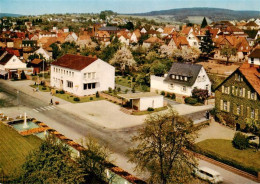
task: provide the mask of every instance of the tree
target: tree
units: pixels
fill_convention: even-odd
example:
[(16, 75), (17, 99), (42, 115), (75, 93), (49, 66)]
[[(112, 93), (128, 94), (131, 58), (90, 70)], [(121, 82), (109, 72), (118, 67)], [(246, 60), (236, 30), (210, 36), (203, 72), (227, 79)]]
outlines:
[(52, 48), (53, 54), (53, 59), (57, 59), (57, 58), (60, 54), (60, 50), (57, 44), (55, 43), (54, 43), (49, 46)]
[(193, 62), (194, 60), (198, 58), (201, 52), (198, 48), (194, 47), (189, 48), (175, 49), (173, 51), (173, 57), (177, 59), (179, 61)]
[(228, 45), (225, 45), (224, 47), (220, 49), (220, 55), (221, 55), (227, 58), (226, 65), (228, 65), (230, 57), (233, 56), (235, 56), (237, 54), (237, 50), (234, 48)]
[(97, 140), (91, 137), (86, 137), (83, 141), (82, 139), (82, 144), (86, 149), (81, 151), (80, 157), (77, 159), (77, 163), (79, 164), (82, 169), (84, 173), (88, 173), (85, 180), (87, 180), (89, 184), (90, 183), (98, 183), (97, 178), (102, 181), (102, 180), (105, 181), (106, 177), (105, 172), (105, 168), (106, 170), (105, 164), (108, 163), (110, 155), (111, 155), (110, 151), (105, 147), (100, 145), (97, 141)]
[(22, 173), (21, 177), (22, 183), (80, 183), (84, 182), (84, 175), (82, 171), (75, 163), (71, 161), (69, 148), (63, 144), (58, 142), (56, 138), (52, 136), (48, 136), (42, 143), (39, 148), (35, 150), (27, 157), (25, 162), (22, 167)]
[(257, 135), (259, 140), (258, 145), (258, 150), (260, 147), (260, 121), (258, 120), (253, 119), (249, 118), (246, 118), (246, 124), (248, 128), (249, 126), (249, 131), (256, 135), (256, 137)]
[(209, 94), (208, 96), (208, 90), (204, 89), (202, 89), (194, 88), (192, 91), (192, 96), (193, 98), (197, 98), (199, 102), (204, 103), (204, 101), (208, 98)]
[(180, 116), (174, 111), (171, 108), (168, 112), (164, 113), (158, 113), (150, 115), (148, 117), (145, 121), (144, 127), (139, 130), (137, 135), (133, 137), (133, 141), (138, 143), (137, 147), (129, 149), (128, 153), (130, 157), (129, 161), (137, 164), (136, 169), (140, 171), (140, 172), (149, 171), (151, 183), (160, 183), (164, 184), (171, 183), (183, 183), (191, 179), (191, 174), (194, 168), (197, 164), (193, 155), (188, 154), (184, 148), (193, 147), (196, 134), (192, 121)]
[(26, 75), (25, 74), (24, 70), (22, 70), (21, 75), (20, 79), (21, 78), (23, 80), (27, 79)]
[(167, 66), (158, 60), (155, 60), (150, 69), (150, 73), (155, 75), (158, 76), (162, 76), (166, 73), (164, 72), (167, 72)]
[(133, 30), (134, 28), (134, 24), (131, 22), (127, 22), (127, 25), (126, 23), (125, 28), (129, 30)]
[(128, 70), (132, 71), (135, 67), (136, 63), (130, 50), (125, 47), (122, 47), (121, 49), (117, 51), (113, 58), (113, 59), (110, 60), (110, 64), (114, 64), (114, 65), (118, 66), (123, 75), (124, 75), (125, 71)]
[(201, 40), (200, 51), (201, 49), (202, 53), (206, 53), (208, 55), (215, 49), (215, 45), (214, 47), (213, 42), (211, 38), (210, 31), (208, 30), (207, 29), (206, 34), (202, 41)]
[(106, 20), (106, 12), (102, 11), (101, 11), (100, 15), (100, 19), (105, 20)]
[(206, 18), (204, 16), (201, 26), (201, 28), (205, 28), (208, 24)]

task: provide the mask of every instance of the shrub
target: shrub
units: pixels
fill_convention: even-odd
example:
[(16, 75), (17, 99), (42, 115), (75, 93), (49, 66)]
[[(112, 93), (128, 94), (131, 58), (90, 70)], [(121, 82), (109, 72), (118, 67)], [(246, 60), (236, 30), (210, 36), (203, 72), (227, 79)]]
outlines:
[(108, 89), (109, 94), (110, 93), (112, 93), (112, 88), (110, 86)]
[(249, 147), (249, 142), (247, 138), (247, 136), (246, 136), (240, 132), (236, 132), (234, 137), (232, 143), (234, 147), (241, 150), (245, 149)]
[(76, 101), (80, 101), (81, 100), (77, 97), (76, 97), (72, 100)]
[(230, 127), (235, 127), (236, 121), (235, 122), (235, 117), (229, 114), (225, 113), (221, 113), (221, 117), (222, 115), (224, 122), (225, 120), (226, 125)]
[(167, 93), (166, 97), (170, 98), (171, 95), (168, 93)]
[(96, 92), (96, 98), (99, 98), (100, 97), (99, 92)]
[(58, 92), (60, 91), (56, 90), (56, 94), (60, 93)]
[(136, 78), (134, 77), (133, 76), (132, 82), (136, 82)]
[(120, 86), (119, 88), (118, 86), (117, 91), (120, 92), (121, 90)]
[(150, 107), (148, 107), (147, 111), (154, 111), (154, 108)]
[(163, 91), (161, 91), (161, 95), (165, 96), (165, 92)]
[(90, 100), (93, 100), (93, 97), (90, 97)]
[(131, 80), (131, 77), (129, 76), (126, 78), (129, 80)]
[(47, 88), (46, 87), (42, 87), (42, 90), (46, 90)]
[(193, 105), (199, 102), (198, 101), (196, 98), (194, 98), (190, 97), (186, 97), (185, 99), (185, 103)]
[(125, 89), (125, 93), (126, 93), (130, 90), (127, 89)]
[(133, 92), (131, 93), (135, 93), (135, 88), (133, 87), (131, 91)]
[(171, 96), (172, 99), (176, 99), (176, 95), (173, 93)]
[(62, 90), (58, 92), (61, 94), (64, 94), (65, 92), (66, 91)]

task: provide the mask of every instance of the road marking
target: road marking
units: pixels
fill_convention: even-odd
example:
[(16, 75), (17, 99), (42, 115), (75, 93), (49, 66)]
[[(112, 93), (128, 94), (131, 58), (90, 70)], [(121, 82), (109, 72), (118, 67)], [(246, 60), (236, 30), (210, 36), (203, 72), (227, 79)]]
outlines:
[(32, 109), (36, 112), (40, 112), (38, 110), (34, 109)]
[(47, 110), (43, 107), (40, 107), (40, 109), (42, 109), (43, 111)]
[(53, 109), (57, 107), (51, 106), (48, 107), (51, 109)]
[(49, 106), (47, 106), (43, 108), (46, 108), (44, 109), (51, 110), (51, 107)]

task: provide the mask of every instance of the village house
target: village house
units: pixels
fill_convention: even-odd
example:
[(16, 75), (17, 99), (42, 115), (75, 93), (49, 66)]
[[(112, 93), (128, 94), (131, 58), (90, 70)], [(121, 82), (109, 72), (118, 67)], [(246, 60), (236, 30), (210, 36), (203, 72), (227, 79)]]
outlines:
[(23, 69), (25, 73), (29, 72), (29, 73), (33, 71), (29, 70), (31, 71), (27, 70), (27, 68), (26, 63), (23, 63), (18, 57), (13, 54), (8, 53), (7, 51), (1, 50), (0, 53), (0, 74), (1, 78), (7, 79), (16, 78), (20, 78), (20, 74)]
[(143, 42), (143, 46), (147, 48), (151, 47), (152, 45), (157, 44), (161, 45), (165, 42), (157, 37), (151, 37), (149, 38)]
[(36, 54), (40, 54), (47, 60), (53, 59), (52, 58), (52, 52), (50, 52), (46, 50), (41, 47), (34, 52)]
[(110, 87), (114, 90), (115, 84), (115, 68), (106, 62), (100, 59), (94, 57), (66, 54), (51, 64), (51, 86), (68, 92), (78, 96), (92, 95), (99, 91), (105, 91)]
[[(228, 77), (216, 88), (215, 95), (215, 105), (216, 109), (220, 112), (221, 116), (225, 122), (223, 123), (230, 123), (230, 118), (234, 122), (233, 126), (236, 126), (237, 129), (242, 129), (246, 128), (246, 120), (248, 119), (259, 120), (260, 100), (260, 64), (259, 60), (260, 56), (260, 49), (257, 49), (251, 53), (249, 57), (249, 63), (245, 63), (235, 71)], [(229, 116), (228, 121), (225, 117)]]
[(205, 70), (202, 65), (186, 63), (173, 63), (171, 68), (169, 72), (162, 77), (160, 76), (151, 75), (151, 85), (150, 89), (152, 93), (153, 92), (157, 91), (159, 92), (163, 91), (169, 93), (173, 93), (179, 96), (183, 99), (182, 97), (187, 97), (192, 95), (192, 90), (195, 88), (208, 90), (209, 96), (211, 93), (211, 83), (207, 74)]
[(41, 72), (42, 71), (46, 71), (47, 67), (47, 63), (46, 62), (45, 63), (43, 59), (33, 59), (32, 61), (28, 63), (28, 67), (32, 67), (33, 69), (33, 74), (37, 74)]

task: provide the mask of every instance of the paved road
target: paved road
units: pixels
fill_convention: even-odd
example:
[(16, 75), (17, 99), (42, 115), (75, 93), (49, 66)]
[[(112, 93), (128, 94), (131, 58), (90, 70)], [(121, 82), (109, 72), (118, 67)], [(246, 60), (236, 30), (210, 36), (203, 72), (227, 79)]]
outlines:
[[(113, 158), (116, 159), (116, 164), (130, 172), (138, 176), (140, 174), (133, 172), (133, 165), (127, 163), (127, 158), (123, 155), (129, 147), (133, 146), (130, 137), (135, 134), (138, 127), (113, 130), (98, 126), (79, 117), (66, 111), (64, 111), (58, 107), (51, 109), (49, 108), (48, 99), (44, 101), (31, 96), (21, 92), (19, 94), (19, 107), (13, 107), (8, 110), (18, 114), (25, 111), (30, 111), (28, 114), (32, 117), (44, 122), (50, 126), (50, 127), (54, 128), (66, 136), (72, 139), (76, 140), (81, 138), (89, 134), (98, 139), (102, 144), (107, 145), (114, 153)], [(203, 164), (220, 172), (225, 178), (225, 183), (248, 184), (254, 183), (247, 179), (203, 161), (199, 162)], [(0, 90), (6, 93), (13, 99), (14, 103), (17, 103), (17, 95), (16, 90), (9, 86), (8, 83), (4, 83), (0, 81)], [(145, 178), (145, 176), (139, 176), (141, 178)], [(40, 110), (37, 112), (33, 109)]]

